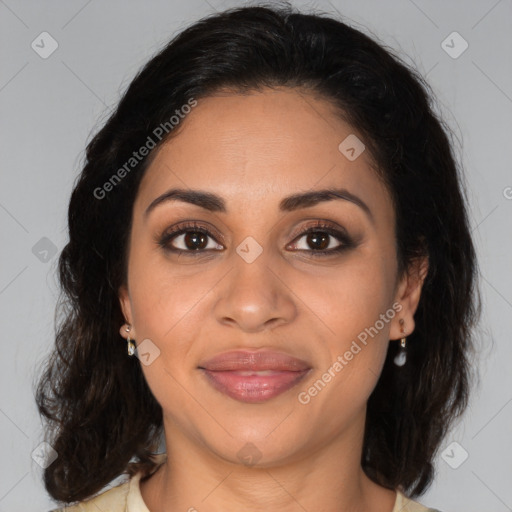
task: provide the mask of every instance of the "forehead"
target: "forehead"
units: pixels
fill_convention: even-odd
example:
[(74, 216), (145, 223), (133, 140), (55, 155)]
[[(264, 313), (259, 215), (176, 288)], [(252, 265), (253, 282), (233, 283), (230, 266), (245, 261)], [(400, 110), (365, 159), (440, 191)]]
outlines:
[(332, 187), (342, 187), (357, 195), (374, 196), (377, 203), (387, 199), (387, 191), (371, 166), (373, 162), (367, 151), (363, 151), (355, 160), (349, 160), (339, 149), (340, 143), (349, 137), (363, 138), (356, 130), (337, 115), (329, 102), (295, 89), (265, 90), (244, 95), (224, 93), (198, 100), (197, 106), (185, 117), (177, 133), (159, 148), (140, 185), (135, 208), (145, 208), (158, 195), (173, 187), (207, 190), (225, 197), (229, 212), (243, 210), (249, 200), (255, 203), (279, 202), (281, 197), (297, 192)]

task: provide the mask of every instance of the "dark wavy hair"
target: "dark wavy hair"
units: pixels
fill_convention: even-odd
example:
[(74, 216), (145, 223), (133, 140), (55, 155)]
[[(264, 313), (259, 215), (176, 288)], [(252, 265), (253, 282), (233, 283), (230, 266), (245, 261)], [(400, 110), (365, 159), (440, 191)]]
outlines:
[(385, 46), (352, 27), (323, 13), (301, 13), (287, 3), (276, 5), (263, 4), (233, 9), (207, 16), (178, 34), (138, 72), (107, 121), (87, 145), (84, 166), (74, 185), (68, 210), (69, 241), (59, 257), (60, 296), (56, 311), (60, 311), (54, 349), (37, 382), (36, 400), (40, 414), (46, 418), (48, 440), (59, 456), (44, 472), (44, 483), (51, 497), (67, 503), (91, 497), (121, 474), (150, 473), (162, 434), (162, 410), (145, 381), (138, 359), (126, 356), (126, 344), (118, 332), (124, 321), (118, 297), (119, 287), (127, 281), (127, 257), (133, 205), (140, 181), (158, 147), (182, 128), (170, 130), (140, 162), (99, 199), (94, 192), (105, 185), (162, 124), (193, 98), (197, 101), (223, 89), (241, 94), (266, 88), (289, 87), (329, 100), (335, 112), (359, 130), (389, 190), (396, 214), (397, 259), (401, 276), (418, 257), (428, 256), (429, 268), (415, 316), (416, 328), (408, 338), (408, 361), (402, 368), (392, 364), (398, 346), (391, 343), (380, 379), (369, 399), (361, 465), (368, 476), (383, 487), (402, 490), (413, 497), (424, 493), (434, 477), (433, 459), (447, 430), (466, 408), (472, 381), (471, 355), (474, 348), (474, 331), (481, 309), (475, 252), (469, 226), (463, 177), (453, 151), (453, 133), (435, 112), (434, 95), (422, 77)]

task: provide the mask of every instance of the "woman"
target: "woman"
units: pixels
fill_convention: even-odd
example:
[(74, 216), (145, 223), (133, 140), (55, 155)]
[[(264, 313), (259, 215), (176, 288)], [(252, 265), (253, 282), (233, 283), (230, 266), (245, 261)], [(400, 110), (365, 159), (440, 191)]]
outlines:
[[(433, 460), (447, 430), (467, 405), (473, 328), (479, 313), (475, 252), (469, 229), (463, 188), (446, 129), (433, 112), (428, 86), (396, 57), (362, 33), (329, 17), (301, 14), (289, 6), (236, 8), (201, 20), (178, 35), (137, 74), (112, 116), (87, 147), (86, 162), (73, 191), (69, 207), (69, 240), (60, 257), (60, 277), (67, 307), (56, 336), (56, 350), (39, 384), (37, 402), (51, 429), (49, 441), (58, 456), (43, 475), (48, 493), (70, 510), (159, 511), (278, 510), (346, 510), (371, 512), (426, 511), (416, 500), (433, 480)], [(106, 490), (108, 484), (125, 473), (131, 478)]]

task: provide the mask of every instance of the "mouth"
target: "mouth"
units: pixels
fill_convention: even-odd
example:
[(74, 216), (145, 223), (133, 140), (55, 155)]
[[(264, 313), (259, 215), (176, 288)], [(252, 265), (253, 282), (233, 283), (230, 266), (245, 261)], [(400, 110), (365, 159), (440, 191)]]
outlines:
[(287, 391), (299, 383), (312, 369), (306, 362), (283, 353), (266, 351), (255, 352), (239, 351), (231, 351), (217, 356), (202, 363), (198, 367), (206, 377), (209, 384), (218, 391), (236, 400), (247, 403), (257, 403), (269, 400)]

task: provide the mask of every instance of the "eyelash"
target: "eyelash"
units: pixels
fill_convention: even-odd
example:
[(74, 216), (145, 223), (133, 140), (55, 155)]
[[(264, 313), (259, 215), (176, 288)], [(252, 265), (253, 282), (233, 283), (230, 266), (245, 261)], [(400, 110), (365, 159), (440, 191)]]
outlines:
[[(299, 249), (298, 252), (310, 252), (313, 257), (329, 256), (340, 253), (356, 246), (353, 241), (345, 232), (333, 228), (331, 225), (319, 220), (317, 223), (301, 231), (293, 240), (299, 239), (308, 234), (313, 233), (325, 233), (338, 239), (341, 244), (337, 247), (333, 249), (315, 250), (309, 250)], [(209, 251), (213, 249), (185, 250), (169, 247), (170, 241), (177, 236), (191, 232), (196, 233), (201, 233), (208, 236), (217, 242), (211, 232), (207, 229), (193, 222), (187, 222), (177, 226), (174, 230), (164, 233), (157, 241), (158, 245), (166, 251), (179, 254), (183, 254), (194, 257), (201, 255), (206, 251)]]

